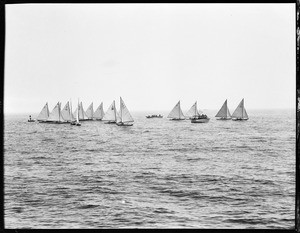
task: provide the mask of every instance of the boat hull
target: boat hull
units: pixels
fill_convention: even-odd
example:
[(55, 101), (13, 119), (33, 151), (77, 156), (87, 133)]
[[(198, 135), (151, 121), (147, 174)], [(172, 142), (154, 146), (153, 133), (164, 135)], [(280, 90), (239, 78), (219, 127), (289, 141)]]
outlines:
[(122, 123), (115, 123), (119, 126), (133, 126), (133, 123), (126, 123), (128, 124)]
[(108, 121), (103, 123), (107, 124), (116, 124), (116, 122), (114, 121)]
[(231, 120), (231, 118), (218, 118), (215, 120)]
[(243, 118), (245, 119), (241, 118), (232, 118), (233, 121), (245, 121), (249, 119), (247, 118)]
[(186, 120), (184, 119), (178, 119), (174, 118), (169, 120), (173, 121), (177, 121)]
[(28, 122), (35, 122), (35, 120), (28, 120)]
[(192, 118), (191, 123), (205, 123), (209, 122), (210, 119), (208, 118), (206, 119), (193, 119)]
[(39, 121), (39, 123), (43, 123), (52, 124), (68, 124), (71, 122), (67, 122), (53, 121)]

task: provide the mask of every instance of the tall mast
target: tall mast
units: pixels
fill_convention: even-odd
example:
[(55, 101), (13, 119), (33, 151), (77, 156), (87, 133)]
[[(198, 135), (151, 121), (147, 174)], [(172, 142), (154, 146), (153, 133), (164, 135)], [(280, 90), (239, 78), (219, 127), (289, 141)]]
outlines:
[(242, 118), (243, 120), (243, 116), (244, 106), (244, 98), (242, 101)]
[(179, 108), (178, 112), (179, 110), (179, 115), (178, 119), (180, 119), (180, 100), (179, 102), (179, 106), (178, 110)]
[(120, 96), (120, 110), (121, 118), (121, 122), (123, 122), (122, 117), (122, 102), (121, 104), (122, 98)]
[(59, 123), (60, 121), (60, 103), (58, 101), (58, 106), (59, 118)]
[(116, 112), (115, 103), (115, 99), (113, 102), (114, 107), (115, 121), (117, 121)]

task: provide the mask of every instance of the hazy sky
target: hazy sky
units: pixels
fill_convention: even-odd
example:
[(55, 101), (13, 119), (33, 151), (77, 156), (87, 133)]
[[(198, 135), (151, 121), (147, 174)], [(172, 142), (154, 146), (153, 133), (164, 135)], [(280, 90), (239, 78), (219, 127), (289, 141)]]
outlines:
[(93, 100), (95, 108), (103, 101), (105, 111), (114, 99), (118, 107), (120, 95), (130, 111), (147, 110), (171, 110), (180, 99), (183, 111), (188, 110), (197, 99), (199, 109), (219, 109), (226, 98), (232, 113), (243, 97), (249, 115), (249, 109), (274, 108), (295, 108), (295, 62), (296, 58), (295, 27), (295, 4), (72, 4), (21, 4), (6, 6), (5, 82), (4, 113), (39, 112), (48, 101), (50, 112), (59, 100), (63, 105), (72, 98), (73, 106), (79, 97), (85, 109)]

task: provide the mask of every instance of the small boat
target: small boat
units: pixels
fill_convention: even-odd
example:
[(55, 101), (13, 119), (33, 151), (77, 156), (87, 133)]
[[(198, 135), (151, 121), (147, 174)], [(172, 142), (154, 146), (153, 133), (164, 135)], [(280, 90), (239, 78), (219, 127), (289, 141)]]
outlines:
[(87, 117), (88, 117), (88, 120), (93, 120), (93, 113), (94, 115), (93, 106), (93, 101), (85, 112)]
[(49, 115), (49, 116), (46, 121), (42, 121), (41, 123), (52, 123), (56, 124), (69, 123), (62, 117), (61, 112), (61, 104), (62, 103), (58, 102)]
[(168, 118), (172, 118), (169, 120), (185, 120), (185, 116), (184, 116), (182, 111), (180, 107), (180, 101), (178, 101), (178, 102), (171, 111), (167, 117)]
[(196, 117), (191, 118), (191, 123), (205, 123), (209, 122), (210, 118), (206, 117), (208, 116), (204, 114), (202, 114)]
[(242, 100), (235, 110), (232, 115), (232, 120), (237, 121), (239, 121), (248, 120), (249, 118), (247, 114), (246, 110), (244, 106), (244, 97)]
[(102, 120), (105, 121), (106, 124), (115, 124), (117, 120), (117, 115), (115, 105), (115, 101), (113, 101), (113, 102), (108, 109), (105, 114)]
[(35, 120), (31, 118), (31, 116), (30, 114), (28, 121), (29, 122), (35, 122)]
[(159, 114), (159, 115), (154, 114), (152, 115), (147, 115), (146, 118), (163, 118), (163, 116)]
[(49, 112), (48, 103), (46, 103), (39, 114), (37, 118), (38, 123), (39, 122), (43, 122), (47, 120), (49, 116)]
[(187, 116), (190, 117), (191, 123), (206, 123), (211, 119), (207, 117), (208, 116), (204, 114), (200, 114), (197, 108), (197, 100), (188, 112), (187, 111)]
[(215, 117), (217, 117), (217, 120), (229, 120), (231, 119), (231, 115), (227, 106), (227, 99), (226, 99), (220, 110), (218, 112)]
[(120, 96), (120, 110), (118, 115), (117, 113), (117, 120), (116, 124), (119, 126), (133, 126), (134, 119), (132, 117), (124, 102)]
[(94, 113), (93, 115), (93, 119), (96, 120), (102, 121), (101, 120), (103, 119), (104, 115), (103, 106), (103, 102), (101, 102), (101, 103)]

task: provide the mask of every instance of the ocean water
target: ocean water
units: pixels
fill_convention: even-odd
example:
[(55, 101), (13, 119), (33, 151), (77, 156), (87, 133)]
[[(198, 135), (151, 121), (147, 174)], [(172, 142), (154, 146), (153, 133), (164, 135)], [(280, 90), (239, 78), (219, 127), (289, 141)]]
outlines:
[(58, 125), (27, 122), (28, 115), (5, 115), (4, 135), (4, 195), (5, 228), (231, 228), (250, 229), (262, 228), (293, 229), (295, 220), (295, 111), (290, 110), (274, 111), (248, 111), (249, 120), (244, 122), (228, 121), (219, 121), (214, 118), (216, 111), (206, 112), (212, 119), (206, 124), (193, 124), (188, 121), (171, 121), (165, 118), (145, 119), (146, 113), (132, 113), (135, 120), (134, 127), (121, 127), (101, 122), (83, 122), (81, 127), (64, 124)]

